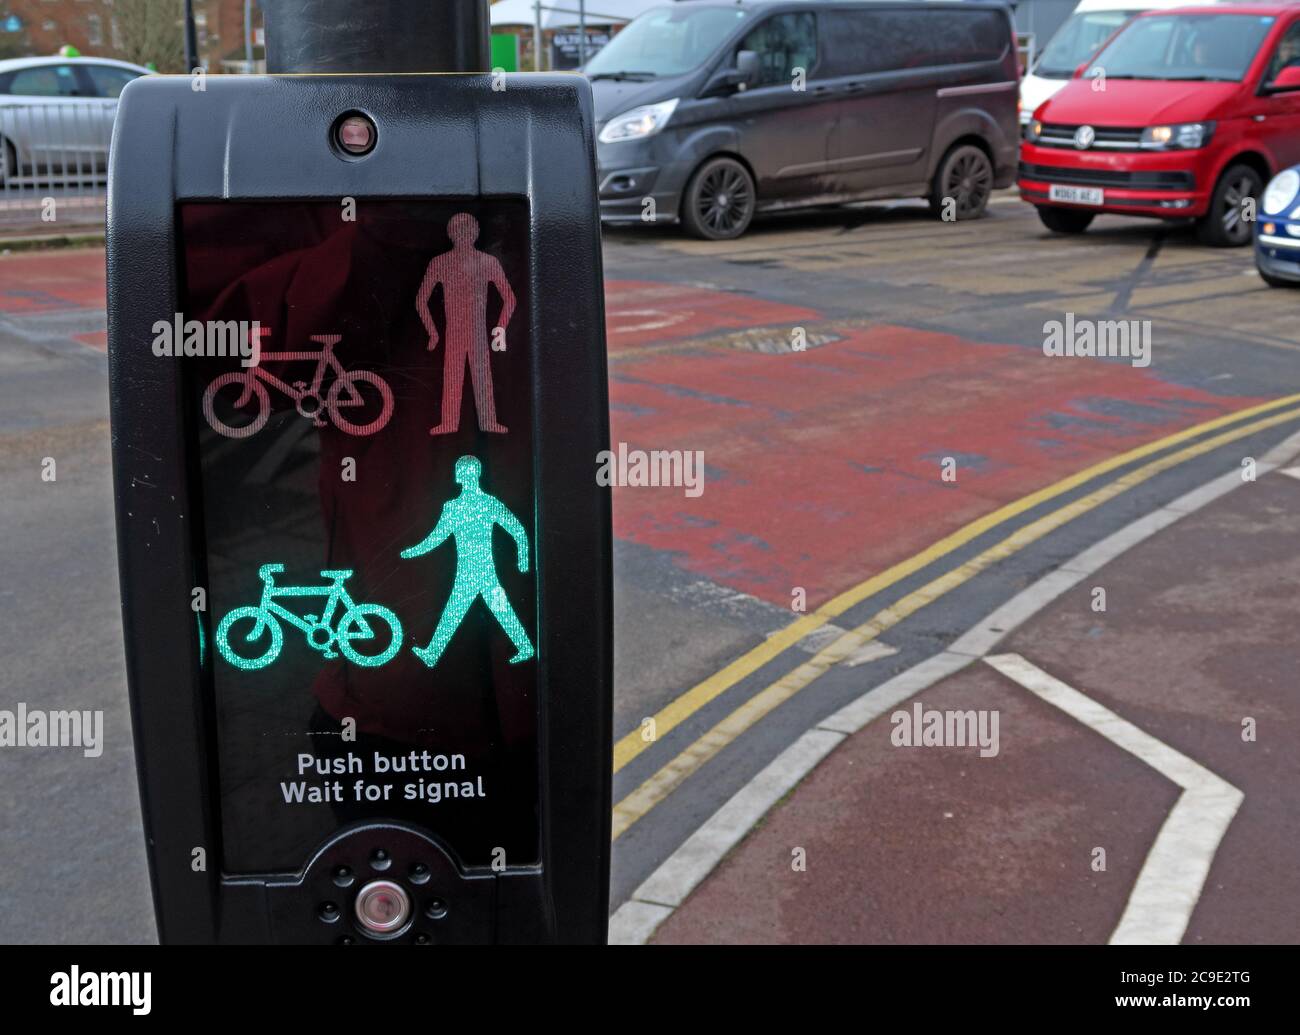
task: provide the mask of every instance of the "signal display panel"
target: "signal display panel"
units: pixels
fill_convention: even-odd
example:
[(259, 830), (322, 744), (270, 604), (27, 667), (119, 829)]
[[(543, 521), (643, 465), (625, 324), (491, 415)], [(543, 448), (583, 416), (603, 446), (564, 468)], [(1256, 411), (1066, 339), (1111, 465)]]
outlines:
[(182, 309), (168, 328), (156, 324), (155, 353), (181, 357), (199, 500), (194, 515), (196, 608), (216, 730), (223, 872), (245, 874), (297, 871), (317, 845), (343, 825), (364, 820), (401, 820), (430, 830), (468, 867), (534, 865), (539, 860), (538, 785), (537, 615), (527, 202), (516, 197), (467, 200), (364, 200), (182, 203), (177, 218)]

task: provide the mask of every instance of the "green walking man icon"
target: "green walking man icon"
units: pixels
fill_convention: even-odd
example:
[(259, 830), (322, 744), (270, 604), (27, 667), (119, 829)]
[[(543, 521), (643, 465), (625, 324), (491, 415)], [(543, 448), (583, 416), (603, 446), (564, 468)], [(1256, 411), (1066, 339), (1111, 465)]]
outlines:
[(422, 542), (401, 552), (402, 559), (417, 557), (432, 551), (450, 537), (456, 540), (457, 566), (451, 595), (428, 646), (413, 650), (429, 668), (435, 665), (476, 598), (481, 596), (516, 648), (516, 654), (508, 660), (513, 664), (523, 662), (534, 656), (534, 650), (498, 579), (492, 551), (493, 528), (498, 524), (516, 541), (519, 572), (526, 573), (529, 568), (529, 551), (527, 535), (522, 525), (499, 500), (483, 491), (479, 484), (482, 466), (474, 456), (464, 456), (455, 461), (454, 478), (461, 487), (461, 494), (445, 503), (435, 528)]

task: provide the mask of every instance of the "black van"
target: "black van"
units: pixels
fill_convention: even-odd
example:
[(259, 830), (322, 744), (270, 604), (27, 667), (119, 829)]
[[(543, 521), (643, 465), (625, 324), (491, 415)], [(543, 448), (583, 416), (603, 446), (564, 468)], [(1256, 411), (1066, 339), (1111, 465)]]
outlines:
[(1002, 4), (740, 0), (731, 3), (684, 0), (647, 11), (620, 32), (584, 67), (595, 95), (601, 213), (606, 222), (680, 221), (693, 236), (724, 240), (744, 233), (756, 211), (878, 198), (927, 197), (936, 215), (953, 220), (980, 217), (993, 189), (1014, 182), (1018, 142), (1018, 63), (1010, 12)]

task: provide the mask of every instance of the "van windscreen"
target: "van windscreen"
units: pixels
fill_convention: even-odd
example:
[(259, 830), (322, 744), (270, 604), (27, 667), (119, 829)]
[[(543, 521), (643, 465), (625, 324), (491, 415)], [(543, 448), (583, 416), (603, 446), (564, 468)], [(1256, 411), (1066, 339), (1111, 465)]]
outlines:
[(1271, 16), (1223, 13), (1154, 15), (1137, 18), (1121, 31), (1091, 64), (1088, 73), (1102, 68), (1107, 79), (1132, 79), (1234, 82), (1242, 79), (1275, 21)]
[(750, 17), (749, 11), (732, 7), (707, 7), (687, 10), (659, 8), (646, 12), (621, 31), (585, 66), (584, 71), (592, 78), (650, 79), (684, 74), (698, 67), (731, 33), (737, 26)]

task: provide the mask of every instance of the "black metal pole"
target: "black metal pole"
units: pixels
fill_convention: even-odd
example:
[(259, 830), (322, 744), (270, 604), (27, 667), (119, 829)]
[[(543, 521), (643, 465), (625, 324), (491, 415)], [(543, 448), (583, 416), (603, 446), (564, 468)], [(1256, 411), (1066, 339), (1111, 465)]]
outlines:
[(484, 72), (490, 68), (488, 0), (264, 0), (267, 72), (276, 73)]
[(199, 65), (199, 60), (196, 27), (192, 0), (184, 0), (183, 10), (184, 18), (184, 39), (186, 66), (186, 72), (193, 72)]

